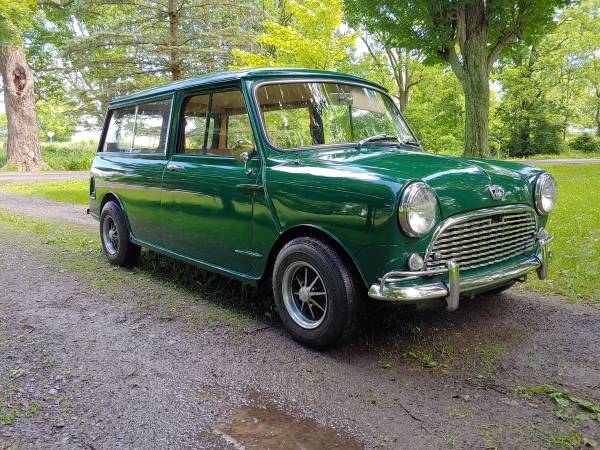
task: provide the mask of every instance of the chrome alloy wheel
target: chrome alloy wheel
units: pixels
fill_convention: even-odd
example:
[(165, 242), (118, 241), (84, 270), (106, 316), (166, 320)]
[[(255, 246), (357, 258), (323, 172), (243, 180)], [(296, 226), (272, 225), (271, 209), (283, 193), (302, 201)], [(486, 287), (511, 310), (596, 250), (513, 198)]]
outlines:
[(313, 329), (319, 326), (323, 321), (327, 313), (328, 304), (327, 291), (322, 278), (314, 267), (307, 263), (302, 261), (296, 261), (288, 266), (283, 274), (282, 287), (283, 300), (287, 311), (296, 324), (305, 329)]
[(117, 227), (115, 222), (113, 218), (109, 216), (105, 220), (102, 227), (102, 237), (106, 250), (112, 255), (116, 254), (118, 250), (119, 246), (119, 239)]

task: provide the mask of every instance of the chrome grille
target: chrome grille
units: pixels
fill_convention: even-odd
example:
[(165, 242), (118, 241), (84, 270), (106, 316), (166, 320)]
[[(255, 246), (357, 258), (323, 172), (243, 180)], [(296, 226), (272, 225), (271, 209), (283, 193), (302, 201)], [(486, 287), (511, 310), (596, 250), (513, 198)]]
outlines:
[(519, 255), (533, 248), (535, 244), (536, 226), (535, 213), (529, 208), (521, 208), (516, 210), (497, 212), (492, 210), (473, 213), (461, 217), (451, 218), (442, 224), (436, 233), (426, 255), (426, 266), (428, 270), (444, 268), (449, 260), (455, 261), (461, 270), (465, 270), (482, 267), (503, 261)]

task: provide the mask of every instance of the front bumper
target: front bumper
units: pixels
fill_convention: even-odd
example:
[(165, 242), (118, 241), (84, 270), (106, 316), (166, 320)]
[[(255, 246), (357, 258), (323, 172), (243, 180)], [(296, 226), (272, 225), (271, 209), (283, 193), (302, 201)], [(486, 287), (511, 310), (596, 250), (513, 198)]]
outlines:
[[(491, 271), (461, 277), (460, 268), (454, 261), (449, 261), (445, 269), (425, 271), (396, 271), (385, 274), (377, 284), (373, 284), (368, 292), (369, 297), (377, 300), (381, 300), (412, 304), (439, 298), (446, 298), (447, 310), (454, 311), (459, 307), (459, 298), (461, 294), (480, 292), (497, 287), (515, 280), (523, 279), (529, 272), (536, 270), (539, 278), (544, 279), (547, 275), (547, 266), (550, 254), (548, 244), (553, 240), (553, 236), (548, 236), (543, 239), (539, 239), (536, 254), (520, 262)], [(447, 280), (441, 280), (413, 285), (399, 284), (400, 282), (421, 277), (428, 277), (447, 274)]]

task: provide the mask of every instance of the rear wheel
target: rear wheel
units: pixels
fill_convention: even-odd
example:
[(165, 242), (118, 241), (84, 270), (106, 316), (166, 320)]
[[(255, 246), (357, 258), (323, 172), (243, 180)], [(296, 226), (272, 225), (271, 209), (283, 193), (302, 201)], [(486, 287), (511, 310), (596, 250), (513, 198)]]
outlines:
[(130, 241), (129, 234), (123, 211), (116, 202), (110, 201), (103, 206), (100, 218), (100, 235), (103, 248), (108, 259), (111, 264), (119, 266), (129, 266), (135, 264), (139, 257), (142, 248)]
[(307, 346), (320, 349), (329, 348), (351, 337), (358, 325), (363, 301), (353, 271), (338, 253), (328, 244), (313, 238), (297, 238), (286, 244), (281, 250), (275, 262), (273, 277), (273, 292), (280, 317), (285, 327), (295, 340)]

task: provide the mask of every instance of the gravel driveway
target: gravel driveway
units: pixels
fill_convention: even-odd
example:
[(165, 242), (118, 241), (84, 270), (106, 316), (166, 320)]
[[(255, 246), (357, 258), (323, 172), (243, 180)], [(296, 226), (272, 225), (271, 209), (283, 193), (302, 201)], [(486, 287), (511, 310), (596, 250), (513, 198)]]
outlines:
[[(66, 250), (41, 236), (0, 221), (0, 448), (232, 448), (310, 449), (331, 448), (545, 448), (584, 439), (600, 441), (600, 421), (568, 399), (568, 393), (596, 405), (600, 402), (600, 310), (590, 306), (569, 304), (558, 298), (515, 292), (465, 301), (457, 312), (406, 313), (395, 308), (371, 312), (361, 334), (348, 346), (324, 354), (306, 349), (290, 340), (278, 323), (241, 312), (233, 316), (215, 314), (221, 290), (201, 300), (181, 287), (163, 281), (159, 269), (153, 274), (109, 268), (102, 258), (85, 248)], [(0, 192), (0, 208), (57, 222), (70, 220), (96, 240), (95, 223), (73, 221), (71, 216), (82, 209), (34, 199), (20, 200)], [(246, 296), (239, 301), (261, 302), (261, 293)], [(565, 399), (563, 409), (543, 391)]]

